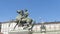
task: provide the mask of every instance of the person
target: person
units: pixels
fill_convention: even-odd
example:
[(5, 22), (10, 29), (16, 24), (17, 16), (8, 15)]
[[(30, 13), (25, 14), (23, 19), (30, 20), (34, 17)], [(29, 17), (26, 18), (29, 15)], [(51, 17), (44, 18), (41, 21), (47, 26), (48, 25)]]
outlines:
[(28, 17), (29, 14), (27, 9), (25, 9), (24, 16), (24, 17)]
[(26, 21), (28, 17), (29, 14), (27, 9), (26, 11), (25, 9), (22, 21)]
[(21, 22), (23, 18), (24, 13), (23, 10), (17, 10), (18, 16), (16, 18), (16, 23), (17, 23), (15, 27), (18, 25), (18, 28), (21, 24), (22, 26)]
[(31, 24), (33, 20), (27, 16), (29, 16), (28, 10), (22, 11), (24, 10), (17, 10), (18, 16), (16, 18), (16, 23), (17, 23), (14, 28), (14, 30), (17, 25), (19, 26), (17, 27), (21, 26), (25, 26), (25, 24), (26, 24), (28, 28)]
[(27, 23), (28, 28), (29, 26), (29, 25), (32, 21), (32, 19), (28, 17), (29, 15), (28, 11), (29, 10), (25, 9), (24, 15), (24, 19)]
[(24, 14), (23, 10), (17, 10), (18, 16), (17, 15), (16, 20), (21, 20), (22, 19)]

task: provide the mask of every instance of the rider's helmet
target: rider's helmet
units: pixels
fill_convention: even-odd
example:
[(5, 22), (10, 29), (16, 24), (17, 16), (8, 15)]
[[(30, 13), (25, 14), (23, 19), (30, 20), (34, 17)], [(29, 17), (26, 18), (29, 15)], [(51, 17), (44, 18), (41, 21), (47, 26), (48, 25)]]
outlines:
[(18, 12), (19, 14), (23, 12), (23, 10), (17, 10), (17, 14)]
[(25, 12), (29, 10), (25, 9)]

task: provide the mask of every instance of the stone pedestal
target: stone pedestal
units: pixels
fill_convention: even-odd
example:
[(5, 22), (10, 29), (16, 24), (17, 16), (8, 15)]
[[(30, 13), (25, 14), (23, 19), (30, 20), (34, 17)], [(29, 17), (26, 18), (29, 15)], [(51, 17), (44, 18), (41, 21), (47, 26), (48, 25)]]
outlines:
[(22, 30), (20, 31), (11, 31), (7, 33), (9, 34), (32, 34), (32, 32), (27, 30)]
[(20, 27), (16, 30), (12, 30), (7, 33), (10, 34), (32, 34), (32, 32), (27, 29), (23, 29), (23, 27)]

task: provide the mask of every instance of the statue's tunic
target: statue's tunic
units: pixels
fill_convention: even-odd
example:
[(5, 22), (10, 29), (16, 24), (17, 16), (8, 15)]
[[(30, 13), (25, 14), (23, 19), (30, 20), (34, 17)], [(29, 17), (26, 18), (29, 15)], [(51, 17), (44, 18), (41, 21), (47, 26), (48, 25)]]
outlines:
[(22, 19), (23, 17), (23, 16), (19, 14), (16, 18), (18, 20)]
[(26, 17), (27, 18), (29, 14), (28, 12), (24, 12), (24, 17)]

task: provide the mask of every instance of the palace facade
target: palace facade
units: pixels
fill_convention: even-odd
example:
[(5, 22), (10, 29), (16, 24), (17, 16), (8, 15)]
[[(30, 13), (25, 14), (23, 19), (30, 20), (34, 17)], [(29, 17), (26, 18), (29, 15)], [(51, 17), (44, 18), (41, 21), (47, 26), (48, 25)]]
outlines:
[[(44, 30), (44, 26), (47, 33), (47, 31), (59, 31), (60, 29), (60, 22), (45, 22), (42, 24), (42, 23), (36, 23), (33, 28), (33, 30), (32, 28), (33, 32), (42, 32), (40, 31)], [(4, 34), (8, 34), (9, 31), (13, 30), (13, 29), (16, 24), (16, 23), (13, 22), (15, 21), (8, 21), (6, 22), (0, 22), (0, 32), (2, 32)], [(16, 31), (18, 29), (18, 25), (15, 29)], [(10, 22), (11, 24), (9, 28), (9, 26)], [(43, 24), (43, 26), (42, 30), (41, 28)]]

